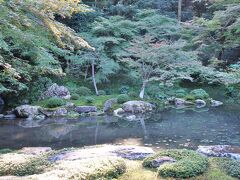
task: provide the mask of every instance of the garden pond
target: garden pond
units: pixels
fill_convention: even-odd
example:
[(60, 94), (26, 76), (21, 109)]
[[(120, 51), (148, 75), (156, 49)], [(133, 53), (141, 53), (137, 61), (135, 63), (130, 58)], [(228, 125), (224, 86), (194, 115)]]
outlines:
[(186, 109), (182, 110), (171, 108), (151, 114), (132, 120), (111, 116), (87, 117), (83, 117), (76, 119), (56, 118), (58, 119), (48, 119), (40, 121), (16, 120), (0, 120), (0, 148), (19, 149), (23, 147), (47, 146), (56, 149), (71, 147), (80, 147), (99, 144), (138, 145), (153, 147), (154, 149), (165, 148), (189, 148), (196, 149), (198, 145), (210, 145), (223, 144), (240, 146), (240, 106), (223, 106), (215, 108), (203, 109)]

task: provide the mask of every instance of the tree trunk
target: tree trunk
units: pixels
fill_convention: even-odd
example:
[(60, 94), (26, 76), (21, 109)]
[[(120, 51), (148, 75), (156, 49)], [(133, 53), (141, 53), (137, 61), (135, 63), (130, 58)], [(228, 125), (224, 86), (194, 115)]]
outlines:
[(84, 77), (84, 81), (86, 81), (88, 73), (88, 70), (89, 66), (87, 66)]
[(144, 81), (142, 86), (141, 91), (139, 95), (139, 96), (142, 100), (144, 97), (145, 89), (146, 85), (146, 81)]
[(93, 83), (95, 90), (96, 95), (98, 96), (99, 95), (97, 86), (95, 78), (95, 62), (96, 61), (92, 60), (92, 66), (91, 64), (92, 68), (92, 77)]
[(182, 10), (182, 0), (178, 0), (178, 21), (181, 22)]

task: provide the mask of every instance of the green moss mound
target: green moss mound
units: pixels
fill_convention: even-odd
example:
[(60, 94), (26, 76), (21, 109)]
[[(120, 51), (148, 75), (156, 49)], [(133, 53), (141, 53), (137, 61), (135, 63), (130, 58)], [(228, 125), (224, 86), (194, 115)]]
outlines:
[(90, 96), (92, 93), (90, 89), (86, 87), (82, 86), (80, 87), (76, 90), (76, 93), (81, 96)]
[(80, 96), (78, 94), (74, 94), (71, 96), (71, 100), (76, 100), (80, 99)]
[(190, 95), (191, 95), (196, 99), (205, 99), (209, 98), (209, 95), (205, 90), (201, 89), (196, 89), (192, 91), (191, 90)]
[(227, 158), (212, 158), (212, 161), (223, 171), (227, 174), (233, 177), (235, 177), (239, 179), (240, 179), (240, 162), (239, 160), (235, 160)]
[(113, 179), (124, 173), (126, 170), (126, 165), (125, 161), (121, 158), (113, 157), (101, 157), (97, 158), (97, 157), (93, 159), (88, 159), (69, 161), (71, 160), (63, 161), (65, 160), (58, 162), (54, 167), (53, 165), (52, 170), (42, 174), (33, 176), (33, 178), (40, 179), (70, 179), (72, 180), (87, 179), (91, 180), (96, 179)]
[(46, 101), (46, 107), (50, 108), (54, 108), (62, 106), (66, 104), (66, 103), (63, 99), (59, 98), (53, 97), (49, 99)]
[(0, 157), (0, 176), (9, 175), (21, 176), (37, 174), (42, 173), (46, 168), (50, 166), (50, 164), (48, 160), (47, 159), (48, 156), (46, 154), (37, 156), (24, 154), (16, 153), (10, 153), (6, 154), (2, 154)]
[(180, 178), (186, 178), (198, 176), (206, 171), (208, 167), (208, 159), (205, 157), (191, 150), (187, 150), (183, 149), (185, 150), (169, 150), (161, 151), (147, 158), (143, 161), (143, 166), (146, 167), (152, 167), (152, 161), (160, 157), (166, 156), (174, 158), (177, 162), (175, 163), (166, 163), (160, 166), (158, 170), (158, 175), (167, 178), (167, 177)]
[(130, 100), (130, 97), (126, 94), (120, 94), (122, 95), (118, 95), (117, 98), (117, 102), (120, 104), (122, 104)]

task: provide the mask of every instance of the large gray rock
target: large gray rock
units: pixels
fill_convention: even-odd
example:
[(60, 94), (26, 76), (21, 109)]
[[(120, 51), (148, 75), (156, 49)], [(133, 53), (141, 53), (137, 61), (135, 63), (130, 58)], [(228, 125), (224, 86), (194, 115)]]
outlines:
[(88, 147), (85, 149), (79, 149), (71, 151), (65, 151), (55, 155), (49, 158), (52, 161), (67, 160), (71, 161), (72, 160), (78, 160), (91, 158), (104, 157), (120, 157), (133, 160), (143, 159), (150, 155), (151, 155), (155, 152), (150, 148), (146, 147), (134, 146), (122, 146), (106, 145), (102, 145), (104, 146), (94, 147)]
[(66, 108), (60, 107), (62, 108), (52, 109), (42, 109), (40, 110), (42, 114), (43, 113), (45, 116), (50, 117), (58, 117), (67, 116), (68, 112)]
[(14, 111), (15, 115), (20, 118), (26, 118), (33, 117), (38, 114), (39, 114), (40, 106), (23, 105), (22, 105), (17, 107), (16, 107)]
[(67, 88), (63, 86), (58, 86), (56, 83), (51, 86), (42, 94), (41, 99), (45, 99), (53, 97), (56, 97), (64, 99), (70, 99), (71, 97), (70, 92)]
[(195, 102), (197, 108), (202, 108), (206, 106), (206, 102), (205, 101), (200, 99), (196, 99)]
[(211, 99), (211, 106), (213, 107), (217, 107), (223, 105), (223, 102)]
[(114, 98), (107, 100), (104, 104), (103, 112), (104, 111), (105, 112), (109, 112), (113, 106), (113, 105), (117, 103), (117, 99), (115, 98)]
[(129, 101), (125, 103), (122, 106), (122, 108), (125, 112), (130, 113), (143, 113), (152, 111), (154, 108), (155, 107), (151, 104), (147, 102), (141, 101)]
[(79, 114), (84, 113), (97, 112), (97, 107), (95, 106), (77, 106), (75, 109), (75, 111), (79, 113)]
[(175, 98), (174, 101), (175, 105), (178, 106), (184, 106), (186, 101), (186, 100), (179, 98)]
[(198, 152), (207, 156), (214, 157), (228, 157), (234, 159), (240, 160), (240, 147), (238, 147), (227, 145), (214, 145), (212, 146), (199, 146), (197, 150), (197, 152)]

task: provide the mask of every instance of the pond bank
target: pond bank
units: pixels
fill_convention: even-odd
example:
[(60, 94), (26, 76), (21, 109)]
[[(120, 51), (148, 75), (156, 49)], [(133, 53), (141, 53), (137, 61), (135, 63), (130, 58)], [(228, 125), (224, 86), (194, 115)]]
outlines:
[[(225, 158), (213, 157), (207, 157), (195, 151), (183, 149), (184, 150), (161, 150), (156, 153), (150, 147), (132, 146), (124, 146), (102, 145), (80, 148), (72, 148), (57, 150), (57, 151), (47, 147), (29, 147), (14, 151), (2, 151), (0, 155), (0, 179), (18, 180), (43, 179), (100, 179), (110, 179), (114, 178), (123, 180), (129, 178), (143, 180), (152, 177), (155, 179), (160, 179), (169, 177), (178, 178), (183, 178), (192, 177), (192, 179), (204, 179), (212, 177), (217, 178), (224, 177), (228, 179), (236, 179), (240, 177), (240, 161)], [(224, 162), (234, 166), (234, 168), (224, 166)], [(180, 164), (188, 169), (182, 169), (183, 170), (177, 168)], [(150, 166), (148, 165), (153, 163), (157, 166)], [(187, 168), (187, 166), (191, 166), (195, 164), (192, 168)], [(167, 159), (173, 159), (172, 163)], [(172, 172), (171, 168), (175, 168)]]

